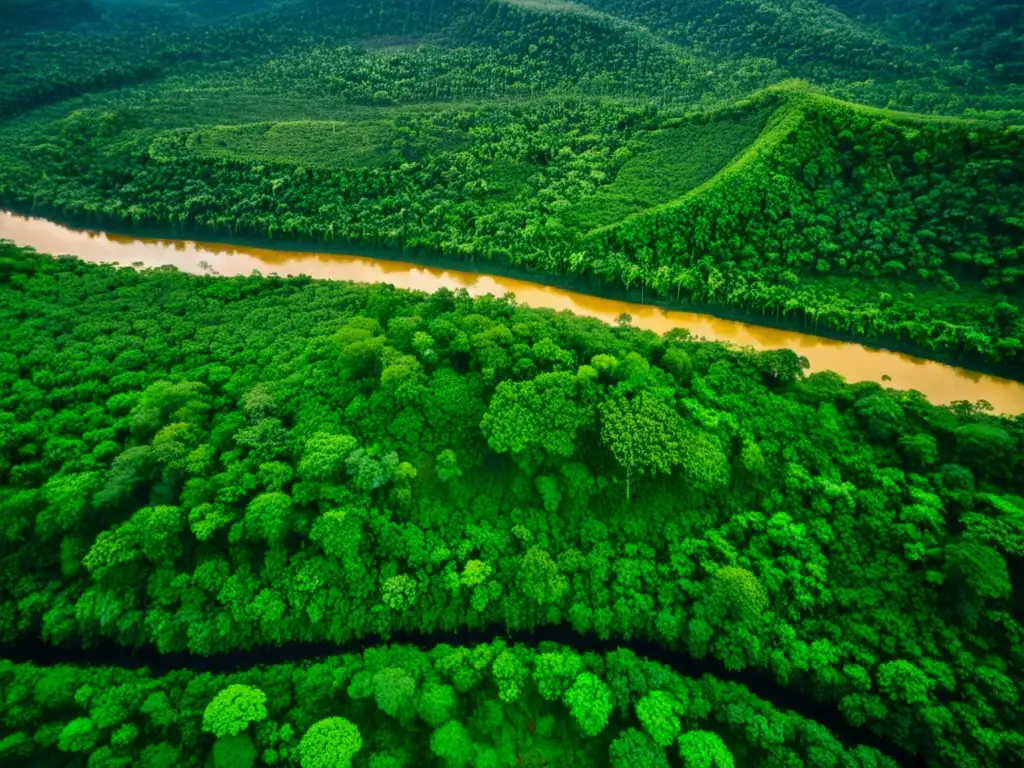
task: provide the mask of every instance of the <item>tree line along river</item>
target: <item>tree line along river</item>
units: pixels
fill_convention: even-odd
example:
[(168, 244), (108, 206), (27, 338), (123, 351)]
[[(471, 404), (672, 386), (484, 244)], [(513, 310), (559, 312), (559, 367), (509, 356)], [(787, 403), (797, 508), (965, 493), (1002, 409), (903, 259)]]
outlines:
[(1024, 383), (905, 354), (788, 330), (783, 330), (691, 312), (668, 310), (655, 306), (608, 299), (515, 278), (423, 266), (395, 260), (348, 255), (117, 235), (70, 228), (47, 220), (0, 212), (0, 238), (49, 254), (74, 256), (89, 262), (151, 267), (170, 266), (194, 274), (247, 275), (253, 271), (368, 283), (389, 283), (398, 288), (432, 292), (444, 287), (455, 290), (465, 288), (471, 296), (514, 294), (518, 302), (534, 307), (563, 310), (613, 323), (623, 314), (631, 315), (633, 326), (661, 333), (684, 327), (695, 336), (761, 350), (787, 348), (810, 361), (810, 371), (833, 370), (851, 382), (871, 380), (899, 389), (917, 389), (935, 403), (948, 404), (956, 400), (987, 400), (998, 413), (1014, 414), (1024, 412)]

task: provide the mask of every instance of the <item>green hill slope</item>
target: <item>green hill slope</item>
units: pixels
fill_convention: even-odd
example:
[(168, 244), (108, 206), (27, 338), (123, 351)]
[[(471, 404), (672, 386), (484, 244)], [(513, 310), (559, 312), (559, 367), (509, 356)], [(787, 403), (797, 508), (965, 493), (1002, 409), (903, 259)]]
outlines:
[[(988, 358), (1015, 359), (1020, 353), (1019, 311), (1024, 193), (1020, 129), (874, 111), (814, 96), (796, 95), (776, 112), (768, 128), (750, 149), (713, 181), (683, 198), (591, 235), (593, 262), (611, 273), (649, 283), (664, 295), (673, 285), (701, 301), (758, 306), (806, 315), (864, 336), (893, 331), (933, 348), (946, 345), (979, 351)], [(980, 291), (1004, 297), (1002, 307), (986, 309)]]
[[(926, 353), (1004, 365), (1013, 373), (1024, 361), (1021, 276), (1024, 169), (1020, 130), (987, 120), (909, 114), (847, 104), (798, 83), (775, 87), (712, 112), (586, 93), (586, 80), (564, 85), (575, 59), (541, 53), (513, 74), (475, 47), (451, 50), (435, 45), (384, 53), (320, 47), (258, 66), (253, 76), (234, 71), (122, 91), (66, 114), (61, 106), (1, 125), (0, 197), (19, 208), (55, 212), (98, 224), (131, 222), (215, 233), (312, 240), (345, 239), (515, 265), (530, 270), (594, 277), (651, 298), (780, 317), (814, 330), (907, 341)], [(448, 96), (448, 100), (415, 104), (416, 94)], [(446, 62), (460, 62), (462, 76), (444, 75)], [(416, 87), (419, 72), (439, 89)]]
[(767, 111), (752, 113), (718, 115), (707, 121), (678, 121), (677, 125), (670, 121), (662, 128), (648, 132), (632, 151), (632, 155), (619, 169), (612, 183), (599, 187), (594, 194), (583, 198), (562, 214), (562, 219), (568, 227), (584, 232), (611, 225), (629, 216), (677, 199), (715, 176), (732, 160), (748, 151), (762, 130), (768, 117)]

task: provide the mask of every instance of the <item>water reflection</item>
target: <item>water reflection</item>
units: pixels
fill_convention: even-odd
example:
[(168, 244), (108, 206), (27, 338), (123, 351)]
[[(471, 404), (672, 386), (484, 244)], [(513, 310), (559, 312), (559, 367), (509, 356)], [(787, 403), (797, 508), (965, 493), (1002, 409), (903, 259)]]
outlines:
[(999, 413), (1024, 413), (1024, 383), (918, 358), (907, 354), (867, 348), (862, 345), (687, 312), (665, 310), (651, 306), (601, 298), (517, 279), (412, 265), (399, 261), (355, 256), (228, 245), (203, 242), (140, 238), (77, 230), (43, 220), (0, 212), (0, 237), (54, 255), (70, 254), (87, 261), (151, 267), (169, 265), (194, 274), (247, 275), (253, 271), (370, 283), (387, 282), (399, 288), (429, 291), (465, 288), (472, 295), (515, 293), (518, 302), (531, 306), (563, 310), (613, 323), (623, 313), (631, 314), (634, 326), (663, 333), (675, 328), (685, 328), (698, 337), (762, 349), (788, 348), (810, 360), (811, 371), (833, 370), (851, 381), (883, 381), (895, 388), (920, 390), (933, 402), (946, 404), (956, 400), (988, 400)]

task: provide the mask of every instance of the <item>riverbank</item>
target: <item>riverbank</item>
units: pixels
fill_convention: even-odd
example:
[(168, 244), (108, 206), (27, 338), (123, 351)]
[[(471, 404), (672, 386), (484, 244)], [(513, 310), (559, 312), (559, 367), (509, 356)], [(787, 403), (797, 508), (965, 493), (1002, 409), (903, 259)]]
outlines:
[(957, 400), (988, 401), (998, 413), (1024, 413), (1024, 383), (895, 352), (807, 333), (673, 309), (654, 303), (632, 303), (553, 286), (555, 280), (531, 281), (489, 273), (459, 271), (444, 264), (429, 264), (424, 260), (387, 252), (388, 257), (345, 254), (332, 250), (304, 251), (296, 247), (274, 249), (258, 246), (177, 239), (151, 239), (140, 234), (123, 235), (74, 229), (48, 220), (0, 212), (0, 236), (44, 253), (72, 255), (96, 263), (141, 264), (148, 267), (171, 266), (196, 274), (249, 275), (253, 270), (368, 283), (389, 283), (399, 288), (432, 292), (440, 288), (465, 289), (472, 295), (514, 293), (519, 302), (533, 307), (569, 311), (613, 324), (626, 313), (634, 326), (661, 334), (674, 329), (687, 329), (693, 336), (760, 350), (786, 348), (809, 361), (809, 371), (833, 370), (851, 381), (871, 381), (898, 389), (920, 391), (934, 403), (949, 404)]
[(274, 239), (250, 236), (192, 224), (172, 228), (130, 224), (119, 218), (103, 216), (69, 216), (44, 206), (33, 210), (3, 200), (0, 213), (9, 212), (28, 219), (40, 218), (73, 229), (82, 229), (130, 238), (149, 238), (157, 240), (192, 240), (207, 245), (252, 249), (359, 256), (370, 259), (395, 261), (418, 267), (466, 272), (482, 276), (519, 280), (556, 289), (673, 312), (699, 314), (779, 331), (789, 331), (826, 340), (845, 342), (880, 351), (899, 353), (973, 372), (1024, 383), (1024, 365), (996, 364), (976, 354), (954, 354), (920, 345), (891, 334), (870, 338), (813, 323), (798, 309), (791, 315), (774, 315), (727, 305), (695, 303), (652, 297), (647, 290), (606, 283), (592, 275), (571, 275), (525, 270), (503, 260), (478, 261), (474, 259), (463, 259), (423, 249), (401, 249), (340, 240), (325, 242), (301, 239)]

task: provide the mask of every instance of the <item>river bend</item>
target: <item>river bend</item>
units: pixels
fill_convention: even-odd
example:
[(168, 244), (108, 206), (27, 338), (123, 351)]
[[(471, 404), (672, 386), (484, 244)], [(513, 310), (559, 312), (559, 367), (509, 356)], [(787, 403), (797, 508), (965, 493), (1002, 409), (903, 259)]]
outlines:
[(396, 260), (295, 250), (284, 250), (186, 240), (156, 239), (74, 229), (41, 218), (30, 218), (0, 211), (0, 238), (53, 255), (71, 255), (88, 262), (153, 267), (172, 265), (185, 272), (197, 274), (248, 275), (253, 271), (368, 283), (389, 283), (398, 288), (432, 292), (444, 287), (455, 290), (465, 288), (471, 296), (514, 294), (518, 302), (533, 307), (567, 311), (613, 323), (623, 313), (631, 315), (633, 326), (661, 333), (680, 327), (689, 330), (694, 336), (763, 350), (787, 348), (810, 361), (810, 371), (833, 370), (852, 382), (871, 380), (899, 389), (917, 389), (935, 404), (948, 404), (956, 400), (987, 400), (998, 413), (1015, 414), (1024, 412), (1024, 383), (901, 353), (818, 336), (693, 313), (604, 298), (514, 278), (424, 266)]

